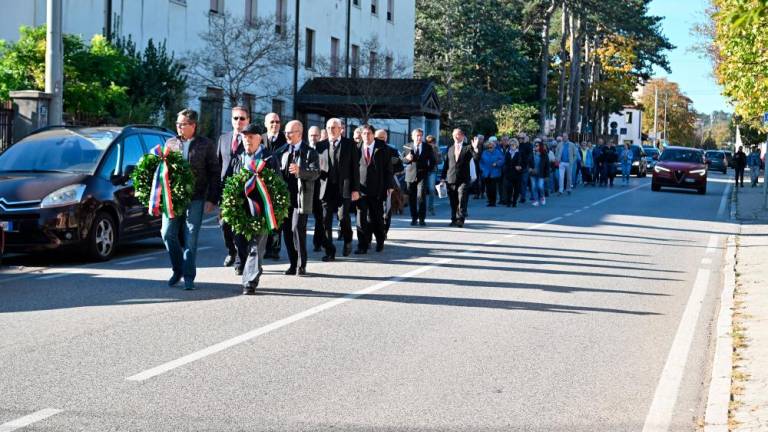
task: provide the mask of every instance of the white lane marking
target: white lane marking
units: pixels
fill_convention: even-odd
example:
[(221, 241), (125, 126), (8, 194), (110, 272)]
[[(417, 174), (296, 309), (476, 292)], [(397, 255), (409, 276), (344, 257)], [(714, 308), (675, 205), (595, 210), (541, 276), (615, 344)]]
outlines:
[(703, 260), (701, 261), (702, 265), (708, 265), (712, 264), (712, 259), (710, 258), (705, 258), (707, 257), (701, 259)]
[(41, 276), (37, 279), (44, 280), (49, 280), (63, 277), (68, 276), (71, 274), (69, 273), (59, 273), (57, 274), (49, 275), (45, 276)]
[(705, 252), (706, 254), (710, 254), (714, 253), (716, 248), (717, 248), (719, 239), (717, 235), (716, 234), (712, 234), (709, 239), (709, 241)]
[(646, 183), (641, 185), (619, 193), (610, 196), (600, 200), (593, 203), (592, 202), (592, 206), (596, 206), (610, 200), (622, 195), (633, 192), (634, 191), (641, 188), (646, 187), (647, 187), (649, 183)]
[(592, 206), (587, 205), (589, 206), (585, 206), (584, 205), (583, 210), (587, 210)]
[(10, 432), (30, 425), (62, 412), (60, 409), (56, 409), (48, 408), (49, 409), (44, 409), (23, 417), (8, 422), (0, 425), (0, 432)]
[(724, 216), (727, 204), (727, 201), (729, 197), (729, 194), (731, 187), (730, 183), (724, 189), (721, 199), (720, 204), (718, 209), (717, 218), (720, 219)]
[[(311, 308), (288, 317), (216, 344), (128, 377), (126, 379), (130, 381), (144, 381), (185, 365), (222, 351), (255, 338), (345, 303), (388, 287), (396, 283), (410, 278), (456, 260), (458, 258), (443, 258), (430, 265), (424, 266), (361, 290)], [(526, 231), (534, 230), (562, 219), (562, 217), (555, 217), (544, 222), (525, 228)], [(498, 238), (487, 242), (480, 246), (466, 250), (459, 255), (469, 255), (477, 251), (483, 246), (498, 243)], [(506, 239), (517, 235), (517, 233), (505, 235)]]
[(573, 213), (576, 214), (580, 213), (582, 210), (580, 209), (575, 210)]
[(565, 216), (566, 217), (574, 216), (573, 215), (573, 213), (569, 212), (570, 213), (566, 213)]
[(654, 397), (645, 421), (643, 432), (665, 432), (669, 429), (680, 386), (690, 349), (697, 326), (698, 319), (709, 284), (710, 270), (706, 269), (699, 269), (696, 276), (690, 296), (683, 314), (655, 392)]
[(115, 264), (119, 265), (128, 265), (146, 261), (154, 260), (156, 258), (150, 257), (145, 257), (136, 259), (124, 261)]

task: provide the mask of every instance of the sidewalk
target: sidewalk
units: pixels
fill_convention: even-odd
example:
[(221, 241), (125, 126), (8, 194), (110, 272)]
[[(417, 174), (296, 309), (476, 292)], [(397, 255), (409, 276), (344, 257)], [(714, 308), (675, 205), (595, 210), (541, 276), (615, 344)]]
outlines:
[(734, 364), (732, 388), (731, 419), (732, 430), (743, 432), (768, 431), (768, 211), (763, 209), (763, 183), (753, 189), (748, 185), (744, 188), (740, 188), (736, 194), (736, 217), (741, 226), (739, 235), (736, 240), (736, 279), (734, 321)]

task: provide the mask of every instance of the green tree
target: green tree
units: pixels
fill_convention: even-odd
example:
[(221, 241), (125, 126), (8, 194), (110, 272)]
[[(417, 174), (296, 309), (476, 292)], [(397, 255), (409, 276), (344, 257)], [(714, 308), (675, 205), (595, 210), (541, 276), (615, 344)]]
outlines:
[(536, 106), (521, 104), (513, 104), (511, 105), (505, 105), (494, 111), (494, 116), (499, 134), (514, 135), (521, 132), (524, 132), (530, 135), (534, 135), (539, 131), (538, 116), (538, 110)]

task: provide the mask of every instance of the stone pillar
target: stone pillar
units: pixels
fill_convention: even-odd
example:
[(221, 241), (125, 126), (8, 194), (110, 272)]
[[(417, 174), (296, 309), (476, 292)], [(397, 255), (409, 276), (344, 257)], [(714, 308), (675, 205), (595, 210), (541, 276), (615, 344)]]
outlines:
[(425, 129), (425, 135), (430, 135), (434, 136), (439, 146), (440, 144), (440, 118), (435, 118), (433, 119), (431, 118), (427, 120), (427, 125)]
[(9, 95), (13, 102), (15, 115), (13, 121), (13, 143), (18, 141), (35, 130), (49, 125), (49, 112), (52, 95), (44, 92), (28, 90), (22, 91), (11, 91)]

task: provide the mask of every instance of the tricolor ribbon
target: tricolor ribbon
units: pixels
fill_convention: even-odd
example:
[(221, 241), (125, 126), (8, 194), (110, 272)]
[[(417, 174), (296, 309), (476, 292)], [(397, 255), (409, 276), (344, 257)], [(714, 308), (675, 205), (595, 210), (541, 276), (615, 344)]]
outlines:
[(161, 162), (157, 167), (153, 179), (149, 203), (149, 214), (155, 216), (159, 216), (161, 212), (171, 219), (175, 217), (171, 193), (170, 173), (167, 161), (167, 157), (173, 149), (169, 146), (156, 145), (149, 153), (161, 158)]
[[(254, 174), (246, 183), (244, 189), (247, 200), (250, 210), (252, 216), (260, 216), (264, 210), (266, 213), (266, 218), (268, 226), (272, 230), (276, 230), (278, 226), (271, 197), (265, 183), (259, 174), (265, 168), (267, 164), (264, 160), (259, 159), (257, 160), (251, 160), (244, 168)], [(261, 198), (261, 203), (251, 197), (254, 190), (258, 190), (258, 194)]]

